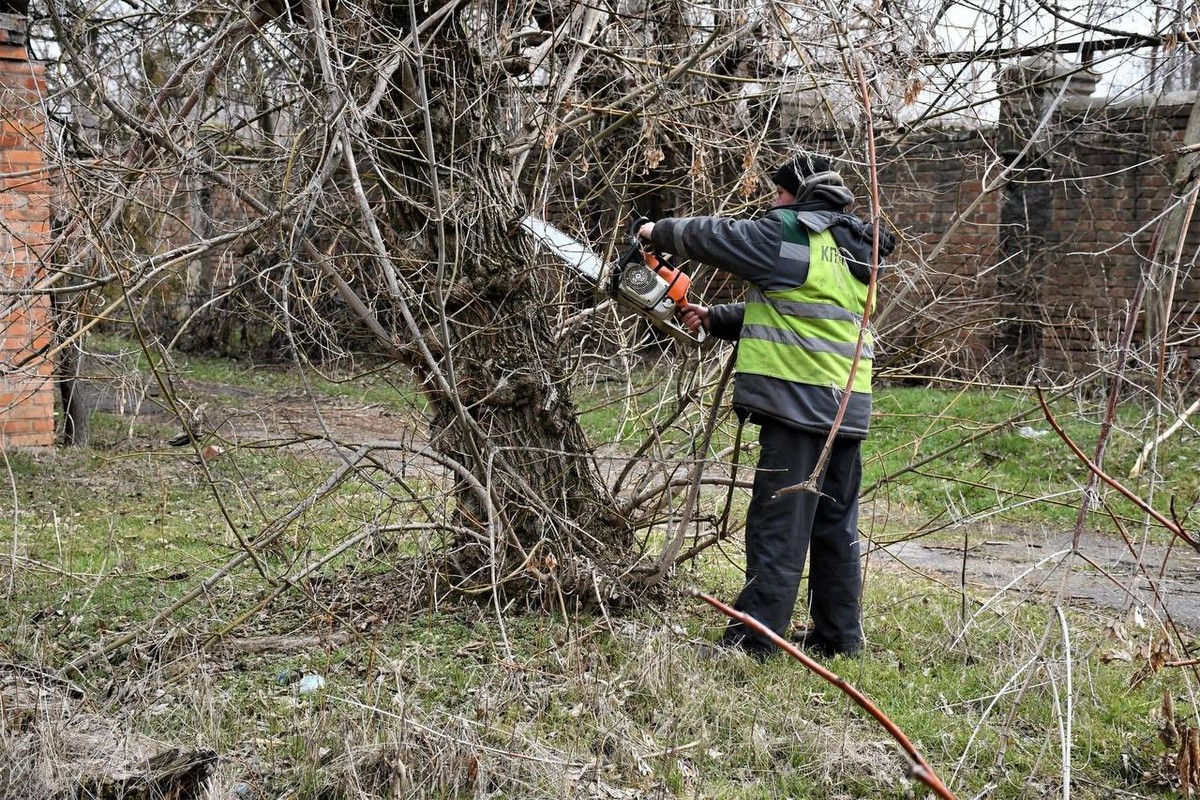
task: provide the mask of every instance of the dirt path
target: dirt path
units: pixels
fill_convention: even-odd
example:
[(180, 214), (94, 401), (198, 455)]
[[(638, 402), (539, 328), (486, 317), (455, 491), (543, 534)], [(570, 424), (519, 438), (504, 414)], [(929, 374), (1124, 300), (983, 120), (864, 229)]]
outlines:
[[(231, 445), (263, 445), (326, 436), (339, 441), (355, 442), (380, 441), (413, 442), (414, 428), (403, 415), (380, 404), (369, 404), (349, 399), (320, 397), (315, 400), (301, 391), (269, 393), (223, 384), (188, 381), (181, 392), (181, 409), (195, 415), (198, 436), (213, 435)], [(132, 381), (119, 386), (101, 383), (95, 408), (113, 414), (159, 422), (172, 431), (181, 431), (182, 427), (168, 407), (158, 396), (154, 384), (140, 386)]]
[(966, 553), (961, 546), (930, 544), (915, 540), (878, 548), (874, 556), (880, 568), (911, 570), (939, 578), (956, 587), (964, 581), (976, 596), (993, 594), (1001, 590), (1053, 602), (1058, 597), (1067, 605), (1101, 608), (1120, 613), (1137, 607), (1147, 622), (1167, 612), (1176, 623), (1200, 632), (1200, 554), (1181, 542), (1172, 547), (1155, 544), (1135, 545), (1133, 551), (1116, 535), (1085, 534), (1074, 556), (1070, 534), (1009, 528), (1001, 530), (968, 531)]

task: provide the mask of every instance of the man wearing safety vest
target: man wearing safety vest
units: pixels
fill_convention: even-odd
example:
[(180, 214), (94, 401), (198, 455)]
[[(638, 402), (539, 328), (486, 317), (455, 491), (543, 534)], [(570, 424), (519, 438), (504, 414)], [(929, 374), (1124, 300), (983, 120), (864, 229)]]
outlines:
[[(822, 656), (859, 653), (863, 639), (860, 618), (861, 574), (857, 519), (861, 474), (860, 443), (867, 435), (871, 411), (871, 383), (874, 337), (867, 329), (850, 384), (876, 251), (875, 232), (869, 223), (845, 211), (855, 199), (827, 157), (803, 152), (773, 173), (777, 194), (767, 215), (750, 221), (715, 217), (667, 218), (639, 227), (639, 236), (664, 251), (732, 272), (750, 283), (746, 302), (706, 307), (689, 303), (683, 320), (693, 331), (703, 326), (711, 336), (738, 342), (733, 405), (740, 417), (760, 425), (760, 452), (746, 524), (746, 583), (734, 606), (786, 638), (809, 549), (808, 597), (811, 626), (796, 635), (809, 651)], [(849, 384), (851, 394), (823, 475), (819, 477), (820, 495), (802, 490), (774, 498), (778, 491), (810, 480)], [(777, 649), (773, 643), (740, 623), (730, 622), (721, 644), (744, 649), (764, 660)], [(878, 245), (879, 260), (894, 250), (895, 237), (880, 229)]]

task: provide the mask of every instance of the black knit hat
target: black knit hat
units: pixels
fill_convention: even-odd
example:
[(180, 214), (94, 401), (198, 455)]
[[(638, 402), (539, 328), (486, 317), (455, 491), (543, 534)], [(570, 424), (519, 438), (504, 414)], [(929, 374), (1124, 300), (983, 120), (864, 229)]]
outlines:
[(815, 153), (801, 152), (778, 168), (772, 177), (774, 183), (798, 198), (806, 197), (813, 187), (820, 184), (831, 184), (844, 187), (844, 182), (829, 158)]

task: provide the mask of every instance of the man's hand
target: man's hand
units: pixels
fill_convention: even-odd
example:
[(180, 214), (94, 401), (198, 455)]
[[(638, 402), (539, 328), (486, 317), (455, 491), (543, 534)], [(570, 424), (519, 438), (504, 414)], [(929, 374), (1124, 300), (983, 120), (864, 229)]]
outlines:
[(652, 234), (654, 227), (654, 222), (646, 222), (638, 228), (637, 233), (638, 237), (643, 240), (648, 242), (652, 242)]
[(682, 311), (682, 320), (684, 325), (693, 332), (697, 332), (702, 327), (708, 332), (710, 323), (709, 308), (705, 306), (692, 303), (688, 303), (686, 307)]

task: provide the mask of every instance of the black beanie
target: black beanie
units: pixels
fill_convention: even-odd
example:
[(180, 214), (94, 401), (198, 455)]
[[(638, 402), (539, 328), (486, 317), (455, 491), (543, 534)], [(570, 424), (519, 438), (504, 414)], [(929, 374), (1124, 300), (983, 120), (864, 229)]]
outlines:
[(834, 170), (833, 164), (827, 157), (814, 153), (802, 152), (778, 168), (772, 177), (774, 183), (798, 198), (803, 196), (807, 192), (802, 192), (801, 187), (805, 179), (827, 172), (832, 180), (823, 179), (817, 182), (842, 184), (841, 178)]

